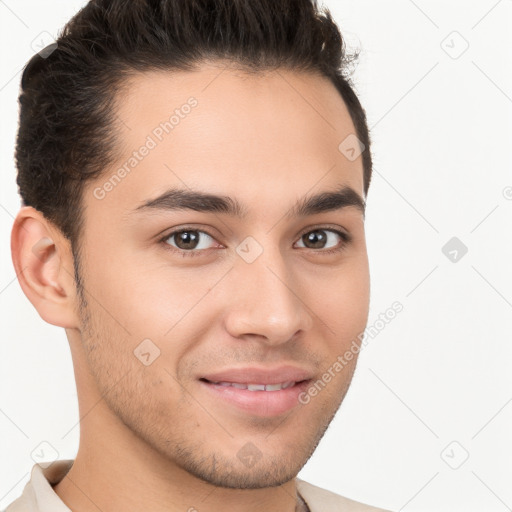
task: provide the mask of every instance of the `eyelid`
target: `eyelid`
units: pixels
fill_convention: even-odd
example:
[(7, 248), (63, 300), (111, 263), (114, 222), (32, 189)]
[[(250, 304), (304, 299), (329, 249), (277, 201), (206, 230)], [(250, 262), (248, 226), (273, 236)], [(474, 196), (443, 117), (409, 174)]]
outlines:
[(318, 230), (323, 230), (330, 231), (334, 232), (338, 234), (348, 241), (352, 241), (352, 235), (345, 229), (338, 225), (319, 224), (319, 225), (308, 226), (308, 227), (303, 229), (298, 236), (299, 239), (307, 233)]

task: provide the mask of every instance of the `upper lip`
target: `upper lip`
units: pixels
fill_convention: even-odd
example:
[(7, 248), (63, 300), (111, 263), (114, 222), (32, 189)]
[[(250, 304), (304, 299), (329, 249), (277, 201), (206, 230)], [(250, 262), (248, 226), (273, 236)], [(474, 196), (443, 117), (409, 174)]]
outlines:
[(255, 383), (262, 384), (275, 384), (292, 381), (297, 382), (311, 379), (313, 374), (309, 371), (295, 366), (287, 365), (274, 368), (242, 367), (225, 369), (220, 371), (203, 375), (202, 378), (214, 382), (233, 382), (247, 384)]

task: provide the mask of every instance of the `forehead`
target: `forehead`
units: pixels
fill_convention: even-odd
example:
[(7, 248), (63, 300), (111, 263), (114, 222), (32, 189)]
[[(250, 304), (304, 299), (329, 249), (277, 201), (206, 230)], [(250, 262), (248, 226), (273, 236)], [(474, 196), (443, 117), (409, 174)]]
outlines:
[(347, 137), (354, 137), (355, 129), (343, 100), (333, 84), (325, 77), (282, 69), (256, 74), (249, 74), (217, 64), (203, 65), (194, 72), (159, 71), (136, 74), (129, 79), (117, 97), (116, 116), (118, 120), (119, 159), (90, 187), (106, 186), (107, 192), (101, 206), (128, 210), (172, 187), (188, 188), (237, 197), (241, 202), (249, 204), (257, 198), (262, 208), (271, 207), (296, 199), (308, 193), (338, 188), (341, 184), (350, 186), (363, 197), (363, 170), (361, 157), (350, 161), (338, 148)]

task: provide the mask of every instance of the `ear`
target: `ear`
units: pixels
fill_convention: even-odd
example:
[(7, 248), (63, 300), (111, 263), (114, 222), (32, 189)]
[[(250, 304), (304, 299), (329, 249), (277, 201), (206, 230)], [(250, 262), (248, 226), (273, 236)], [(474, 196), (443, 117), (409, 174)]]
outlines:
[(40, 212), (32, 207), (22, 207), (16, 217), (11, 234), (11, 254), (17, 277), (23, 291), (43, 320), (51, 324), (66, 328), (79, 328), (80, 323), (76, 310), (76, 302), (77, 298), (74, 274), (73, 258), (70, 242)]

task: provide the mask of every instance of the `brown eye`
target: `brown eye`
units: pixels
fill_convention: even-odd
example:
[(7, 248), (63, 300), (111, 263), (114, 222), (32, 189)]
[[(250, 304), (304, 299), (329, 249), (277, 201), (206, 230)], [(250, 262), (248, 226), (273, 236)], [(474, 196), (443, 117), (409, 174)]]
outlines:
[[(211, 236), (204, 232), (199, 230), (181, 230), (172, 233), (165, 239), (168, 244), (178, 249), (186, 251), (197, 250), (201, 250), (209, 248), (209, 243), (214, 240)], [(174, 243), (170, 242), (174, 241)]]
[(198, 246), (199, 238), (197, 232), (193, 231), (183, 231), (174, 235), (176, 244), (178, 248), (183, 249), (194, 249)]
[(316, 249), (323, 248), (327, 240), (327, 236), (326, 236), (324, 231), (320, 230), (316, 230), (306, 234), (301, 237), (306, 247)]
[(300, 240), (305, 248), (314, 249), (330, 249), (335, 247), (340, 244), (340, 238), (343, 246), (343, 242), (347, 241), (347, 235), (332, 229), (316, 229), (303, 234)]

